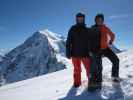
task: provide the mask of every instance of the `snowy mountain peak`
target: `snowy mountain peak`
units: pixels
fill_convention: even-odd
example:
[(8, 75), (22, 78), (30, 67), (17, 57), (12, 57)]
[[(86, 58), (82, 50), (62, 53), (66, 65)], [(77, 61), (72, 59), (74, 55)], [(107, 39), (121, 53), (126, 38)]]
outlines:
[(43, 31), (37, 31), (22, 44), (17, 47), (5, 55), (8, 59), (9, 60), (3, 60), (0, 64), (1, 68), (0, 71), (3, 72), (4, 75), (7, 82), (8, 83), (14, 82), (37, 76), (48, 73), (57, 71), (65, 68), (65, 65), (61, 60), (62, 57), (60, 55), (61, 51), (63, 53), (65, 49), (65, 46), (63, 40), (58, 37), (53, 33), (47, 30)]
[(54, 33), (47, 29), (38, 31), (39, 33), (45, 35), (49, 38), (53, 39), (54, 40), (60, 40), (60, 39), (62, 36), (58, 34)]
[(43, 40), (41, 41), (47, 40), (47, 36), (46, 35), (41, 33), (38, 31), (36, 32), (32, 35), (32, 36), (28, 38), (26, 42), (29, 41), (33, 42), (34, 39), (34, 41), (41, 40), (39, 41)]
[(36, 32), (36, 33), (41, 35), (42, 36), (46, 36), (50, 44), (53, 48), (54, 51), (56, 52), (64, 55), (65, 51), (65, 37), (61, 36), (63, 35), (57, 34), (56, 33), (49, 31), (51, 30), (46, 29), (45, 30), (41, 30)]

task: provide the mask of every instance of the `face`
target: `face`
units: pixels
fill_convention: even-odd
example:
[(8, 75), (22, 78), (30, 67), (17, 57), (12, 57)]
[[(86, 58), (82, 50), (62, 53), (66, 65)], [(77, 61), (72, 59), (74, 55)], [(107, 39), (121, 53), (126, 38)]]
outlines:
[(78, 17), (77, 19), (77, 23), (80, 24), (84, 23), (84, 17)]
[(103, 21), (102, 18), (97, 18), (96, 20), (96, 24), (99, 25), (103, 25)]

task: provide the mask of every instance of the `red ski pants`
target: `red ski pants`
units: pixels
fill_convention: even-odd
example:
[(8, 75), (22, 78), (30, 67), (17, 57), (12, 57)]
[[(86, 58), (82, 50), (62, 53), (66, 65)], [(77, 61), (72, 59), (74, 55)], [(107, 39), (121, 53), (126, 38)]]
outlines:
[(87, 57), (83, 58), (76, 58), (72, 57), (72, 61), (74, 68), (74, 72), (73, 76), (74, 80), (74, 85), (81, 85), (81, 61), (85, 67), (87, 76), (89, 80), (90, 68), (91, 61), (90, 58)]

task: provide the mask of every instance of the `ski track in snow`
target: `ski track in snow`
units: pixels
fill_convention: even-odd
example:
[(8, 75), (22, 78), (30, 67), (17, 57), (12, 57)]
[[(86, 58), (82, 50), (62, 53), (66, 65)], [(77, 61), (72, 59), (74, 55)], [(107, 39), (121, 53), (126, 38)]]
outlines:
[[(105, 58), (104, 57), (103, 64), (104, 67), (103, 72), (103, 79), (104, 77), (103, 87), (101, 91), (92, 92), (87, 92), (86, 88), (87, 88), (86, 74), (84, 69), (83, 67), (82, 74), (82, 86), (77, 89), (76, 89), (72, 87), (73, 83), (73, 70), (71, 66), (68, 66), (67, 69), (62, 70), (60, 71), (54, 72), (50, 74), (44, 75), (30, 79), (10, 84), (0, 87), (0, 100), (133, 100), (133, 67), (132, 69), (133, 63), (133, 51), (127, 51), (119, 54), (120, 62), (120, 75), (123, 79), (123, 81), (118, 84), (114, 84), (108, 79), (110, 79), (111, 69), (111, 63)], [(68, 65), (70, 65), (69, 62)]]

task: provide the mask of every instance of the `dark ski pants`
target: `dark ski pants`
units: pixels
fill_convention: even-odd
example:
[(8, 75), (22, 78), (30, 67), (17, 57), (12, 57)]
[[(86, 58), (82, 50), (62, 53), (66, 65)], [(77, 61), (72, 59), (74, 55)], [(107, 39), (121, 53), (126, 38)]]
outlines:
[(102, 58), (103, 56), (108, 58), (112, 63), (112, 72), (111, 76), (114, 77), (119, 77), (119, 59), (115, 53), (109, 48), (108, 48), (104, 50), (102, 50), (98, 53), (93, 53), (91, 57), (92, 63), (91, 62), (90, 73), (90, 81), (102, 82), (102, 68), (103, 70), (102, 62)]
[(100, 55), (108, 58), (112, 63), (112, 75), (110, 76), (115, 77), (119, 77), (119, 59), (115, 53), (109, 48), (108, 48), (104, 50), (101, 50), (101, 51)]
[(94, 53), (93, 53), (91, 57), (91, 61), (90, 74), (90, 82), (98, 82), (98, 83), (102, 82), (102, 68), (103, 70), (102, 64), (102, 60), (101, 55)]

